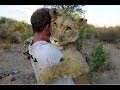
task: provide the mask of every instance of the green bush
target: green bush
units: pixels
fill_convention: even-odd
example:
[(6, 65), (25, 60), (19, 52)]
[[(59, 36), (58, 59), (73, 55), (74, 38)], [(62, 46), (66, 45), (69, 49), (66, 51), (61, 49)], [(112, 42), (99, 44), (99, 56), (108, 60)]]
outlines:
[(84, 44), (87, 39), (90, 39), (95, 36), (95, 27), (94, 26), (89, 24), (85, 24), (82, 28), (80, 28), (79, 36), (79, 40), (80, 46)]
[(79, 41), (81, 47), (84, 43), (85, 42), (87, 33), (85, 28), (83, 26), (80, 30), (79, 37)]
[(7, 34), (5, 33), (8, 33), (4, 30), (0, 32), (0, 39), (7, 39)]
[(12, 43), (19, 44), (20, 42), (21, 41), (17, 38), (18, 37), (13, 35), (13, 37), (11, 34), (10, 39), (11, 44)]
[(0, 24), (4, 24), (6, 20), (6, 18), (5, 17), (1, 17), (0, 20)]
[(14, 28), (22, 33), (26, 31), (24, 30), (27, 30), (28, 25), (24, 22), (19, 22), (16, 24), (16, 28)]
[(7, 40), (11, 43), (19, 44), (21, 42), (18, 38), (18, 37), (10, 33), (6, 33), (7, 38), (4, 40)]
[(11, 43), (16, 43), (16, 44), (20, 43), (20, 40), (16, 37), (18, 36), (13, 35), (12, 33), (7, 31), (3, 31), (0, 35), (0, 39), (2, 40), (6, 40), (10, 42)]
[(90, 24), (86, 24), (84, 27), (86, 30), (86, 39), (91, 39), (93, 35), (94, 37), (96, 33), (95, 31), (95, 27), (94, 26)]
[(97, 44), (90, 55), (89, 54), (89, 59), (88, 63), (90, 67), (91, 72), (92, 71), (96, 71), (103, 65), (107, 62), (108, 56), (108, 55), (103, 48), (103, 46), (100, 42), (100, 44)]
[(27, 39), (32, 36), (32, 33), (30, 32), (26, 32), (22, 34), (22, 40), (23, 42)]
[(11, 43), (21, 43), (22, 41), (23, 39), (23, 41), (30, 37), (31, 35), (32, 37), (32, 29), (31, 25), (26, 23), (23, 21), (18, 21), (10, 18), (2, 17), (0, 19), (0, 39), (3, 40), (9, 41)]

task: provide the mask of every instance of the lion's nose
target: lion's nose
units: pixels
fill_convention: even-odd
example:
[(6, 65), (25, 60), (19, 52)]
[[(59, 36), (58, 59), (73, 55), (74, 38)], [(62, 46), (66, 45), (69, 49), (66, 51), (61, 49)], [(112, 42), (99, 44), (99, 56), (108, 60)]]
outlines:
[(55, 44), (57, 41), (58, 40), (54, 40)]

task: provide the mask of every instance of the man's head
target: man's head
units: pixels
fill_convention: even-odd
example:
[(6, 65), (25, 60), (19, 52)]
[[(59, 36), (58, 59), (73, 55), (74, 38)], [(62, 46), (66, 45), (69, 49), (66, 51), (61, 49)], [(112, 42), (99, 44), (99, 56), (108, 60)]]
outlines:
[(49, 9), (47, 8), (40, 8), (42, 9), (38, 9), (32, 14), (31, 18), (31, 22), (33, 30), (33, 34), (34, 33), (44, 32), (46, 34), (50, 34), (50, 29), (49, 31), (50, 28), (51, 18), (49, 14)]

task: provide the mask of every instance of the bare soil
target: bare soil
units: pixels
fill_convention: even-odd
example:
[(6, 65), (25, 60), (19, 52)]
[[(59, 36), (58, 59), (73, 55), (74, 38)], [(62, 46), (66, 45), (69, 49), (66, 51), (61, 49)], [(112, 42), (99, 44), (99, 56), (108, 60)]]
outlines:
[(20, 44), (12, 44), (10, 48), (11, 49), (5, 50), (0, 50), (0, 84), (35, 84), (37, 83), (35, 77), (34, 73), (30, 60), (28, 60), (24, 59), (23, 55), (22, 54), (22, 45)]

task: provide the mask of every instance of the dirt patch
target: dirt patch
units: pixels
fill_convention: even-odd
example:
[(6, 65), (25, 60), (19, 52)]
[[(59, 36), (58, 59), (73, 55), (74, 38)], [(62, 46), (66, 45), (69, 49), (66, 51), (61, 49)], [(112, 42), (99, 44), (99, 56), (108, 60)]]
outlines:
[(37, 81), (36, 81), (34, 73), (30, 60), (25, 60), (22, 55), (22, 45), (20, 44), (12, 44), (9, 50), (0, 50), (0, 84), (37, 84)]

